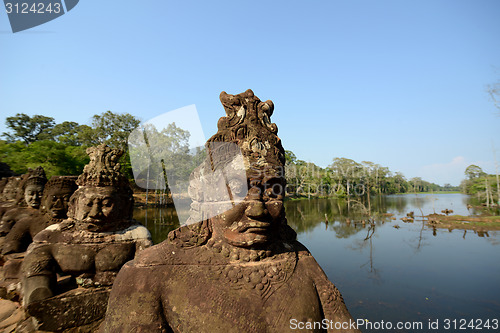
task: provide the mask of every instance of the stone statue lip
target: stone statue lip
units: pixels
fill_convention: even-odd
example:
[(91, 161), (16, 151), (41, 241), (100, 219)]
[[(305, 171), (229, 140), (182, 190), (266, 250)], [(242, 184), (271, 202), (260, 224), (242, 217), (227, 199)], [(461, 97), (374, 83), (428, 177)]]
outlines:
[(237, 231), (240, 232), (260, 233), (264, 232), (268, 232), (272, 224), (268, 222), (264, 222), (251, 219), (242, 222), (242, 225), (237, 227)]
[(107, 222), (102, 220), (104, 219), (89, 218), (85, 218), (82, 222), (95, 225), (102, 225), (106, 223)]

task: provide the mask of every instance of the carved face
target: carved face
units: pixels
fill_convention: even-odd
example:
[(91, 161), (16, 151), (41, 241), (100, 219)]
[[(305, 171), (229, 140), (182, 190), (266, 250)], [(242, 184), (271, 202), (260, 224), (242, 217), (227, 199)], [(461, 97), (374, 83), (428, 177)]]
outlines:
[(105, 227), (118, 221), (123, 214), (123, 209), (119, 195), (114, 187), (85, 187), (78, 189), (75, 193), (76, 198), (74, 202), (72, 202), (73, 210), (73, 218), (81, 222), (91, 224), (97, 228)]
[(69, 200), (74, 190), (70, 188), (50, 188), (45, 190), (48, 192), (44, 193), (43, 204), (46, 212), (49, 216), (53, 218), (62, 219), (67, 217), (68, 206)]
[(26, 186), (24, 194), (24, 197), (28, 207), (34, 208), (38, 208), (40, 204), (43, 190), (43, 185), (38, 185), (32, 184)]
[(11, 200), (15, 199), (17, 191), (16, 192), (16, 188), (17, 182), (10, 180), (6, 185), (3, 191), (3, 196), (5, 200)]
[(247, 248), (258, 247), (267, 243), (273, 239), (277, 234), (284, 214), (283, 202), (284, 192), (284, 178), (263, 176), (258, 178), (252, 178), (249, 182), (248, 186), (249, 190), (244, 200), (229, 210), (213, 218), (212, 221), (213, 234), (215, 239), (220, 239), (234, 246)]

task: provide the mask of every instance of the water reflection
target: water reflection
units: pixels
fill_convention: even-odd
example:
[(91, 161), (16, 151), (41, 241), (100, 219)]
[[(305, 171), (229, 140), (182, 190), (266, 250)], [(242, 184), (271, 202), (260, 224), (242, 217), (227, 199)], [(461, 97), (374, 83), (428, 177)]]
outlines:
[(133, 215), (135, 219), (148, 228), (152, 235), (154, 244), (158, 244), (167, 238), (168, 233), (180, 226), (178, 217), (175, 208), (171, 207), (158, 208), (156, 207), (147, 208), (141, 207), (135, 209)]
[[(299, 240), (310, 250), (327, 275), (341, 291), (353, 318), (365, 318), (371, 321), (423, 321), (448, 318), (455, 319), (497, 318), (500, 311), (500, 285), (500, 266), (495, 262), (500, 244), (500, 233), (496, 231), (451, 230), (428, 227), (422, 216), (448, 209), (459, 215), (473, 215), (479, 213), (469, 206), (468, 196), (458, 194), (417, 195), (413, 194), (375, 197), (371, 198), (371, 214), (367, 214), (368, 202), (325, 199), (286, 201), (285, 206), (288, 223), (297, 231)], [(134, 217), (148, 227), (156, 244), (167, 238), (168, 232), (180, 226), (174, 209), (136, 209)]]
[[(320, 224), (324, 224), (324, 231), (332, 231), (336, 238), (348, 238), (359, 233), (372, 225), (382, 225), (390, 221), (395, 228), (400, 229), (401, 222), (418, 224), (418, 232), (415, 236), (417, 250), (423, 246), (423, 232), (427, 227), (423, 216), (454, 208), (454, 214), (463, 215), (475, 215), (479, 213), (474, 208), (470, 208), (470, 197), (460, 194), (427, 194), (421, 195), (409, 194), (407, 195), (377, 196), (372, 198), (369, 204), (365, 201), (359, 200), (327, 199), (293, 200), (285, 202), (286, 215), (289, 224), (299, 235), (316, 229)], [(173, 207), (159, 208), (136, 208), (134, 218), (149, 228), (153, 235), (154, 241), (158, 243), (165, 239), (169, 231), (179, 227), (178, 215)], [(469, 235), (474, 235), (478, 237), (489, 237), (488, 232), (470, 230)], [(434, 237), (449, 231), (433, 228), (430, 228)], [(466, 239), (467, 231), (463, 231), (463, 239)], [(367, 210), (370, 205), (371, 211)]]

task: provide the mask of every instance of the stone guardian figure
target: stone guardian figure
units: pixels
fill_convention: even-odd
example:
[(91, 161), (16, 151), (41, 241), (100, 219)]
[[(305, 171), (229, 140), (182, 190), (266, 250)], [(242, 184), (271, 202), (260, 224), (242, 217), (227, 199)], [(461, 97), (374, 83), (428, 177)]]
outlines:
[(91, 160), (76, 181), (78, 188), (69, 199), (68, 218), (59, 223), (53, 224), (37, 234), (28, 249), (22, 265), (22, 276), (23, 304), (28, 314), (36, 318), (38, 329), (48, 331), (60, 331), (70, 328), (97, 325), (104, 315), (111, 285), (123, 264), (132, 259), (143, 249), (152, 245), (150, 233), (146, 228), (132, 219), (133, 203), (132, 191), (126, 178), (119, 172), (120, 166), (118, 160), (124, 152), (102, 145), (86, 149)]
[(13, 194), (15, 193), (15, 202), (9, 209), (4, 207), (5, 211), (0, 221), (0, 236), (5, 236), (17, 222), (26, 217), (34, 216), (38, 214), (38, 210), (41, 202), (41, 199), (45, 184), (47, 180), (44, 169), (40, 166), (36, 168), (28, 170), (28, 174), (23, 175), (13, 190)]
[(24, 218), (17, 222), (6, 236), (2, 251), (3, 255), (25, 251), (36, 235), (50, 225), (62, 222), (63, 220), (67, 219), (68, 204), (71, 196), (77, 187), (76, 182), (76, 176), (53, 176), (45, 186), (41, 200), (41, 205), (38, 214)]
[[(131, 332), (289, 332), (294, 322), (315, 323), (314, 329), (301, 331), (316, 332), (327, 330), (317, 326), (323, 322), (346, 322), (353, 321), (339, 292), (306, 248), (296, 240), (296, 233), (288, 226), (283, 205), (286, 182), (284, 176), (285, 155), (275, 124), (269, 121), (275, 107), (271, 101), (262, 102), (250, 89), (236, 96), (222, 92), (220, 98), (227, 115), (218, 121), (218, 132), (206, 143), (207, 159), (192, 173), (189, 191), (192, 200), (190, 217), (187, 224), (171, 232), (167, 240), (142, 252), (132, 261), (124, 265), (117, 277), (110, 296), (106, 318), (99, 332)], [(220, 194), (217, 188), (227, 189), (229, 200)], [(230, 172), (243, 167), (243, 173)], [(335, 326), (329, 326), (327, 331), (335, 331)]]

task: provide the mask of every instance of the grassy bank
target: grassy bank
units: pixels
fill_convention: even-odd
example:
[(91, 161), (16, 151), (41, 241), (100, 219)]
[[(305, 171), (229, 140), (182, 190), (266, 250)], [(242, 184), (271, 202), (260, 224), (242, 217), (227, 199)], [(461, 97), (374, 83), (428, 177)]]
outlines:
[(449, 215), (449, 216), (438, 214), (431, 214), (427, 216), (429, 225), (437, 228), (456, 229), (487, 230), (500, 230), (500, 216), (475, 216)]

